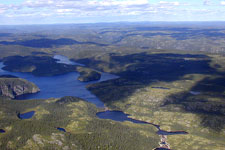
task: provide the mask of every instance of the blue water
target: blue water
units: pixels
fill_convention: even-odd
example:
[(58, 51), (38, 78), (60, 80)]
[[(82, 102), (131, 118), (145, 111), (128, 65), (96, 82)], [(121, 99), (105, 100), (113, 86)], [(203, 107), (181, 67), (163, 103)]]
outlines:
[(171, 149), (163, 148), (157, 148), (155, 149), (153, 150), (169, 150)]
[(57, 59), (57, 63), (69, 64), (73, 65), (84, 66), (83, 64), (77, 63), (68, 59), (68, 57), (61, 55), (56, 55), (52, 58)]
[(67, 131), (63, 128), (58, 127), (57, 129), (60, 131), (66, 132)]
[(189, 134), (187, 132), (183, 131), (170, 131), (172, 132), (162, 130), (158, 130), (157, 133), (157, 134), (162, 135), (172, 135), (185, 134)]
[[(16, 98), (25, 100), (32, 99), (39, 99), (56, 98), (60, 98), (64, 96), (73, 96), (81, 98), (86, 100), (94, 104), (99, 107), (104, 107), (104, 103), (99, 100), (95, 95), (91, 94), (92, 93), (85, 88), (89, 84), (108, 80), (118, 78), (118, 76), (106, 73), (102, 73), (101, 79), (99, 81), (85, 82), (81, 82), (77, 79), (79, 75), (79, 73), (75, 72), (73, 72), (62, 75), (47, 77), (41, 77), (35, 76), (30, 73), (9, 72), (1, 69), (0, 70), (0, 75), (7, 74), (16, 76), (25, 79), (34, 83), (40, 88), (40, 92), (33, 94), (31, 94), (23, 95)], [(57, 55), (57, 59), (63, 58), (61, 62), (65, 62), (68, 64), (74, 64), (74, 62), (73, 62), (68, 59), (66, 61), (66, 57), (59, 55)], [(2, 62), (0, 62), (0, 68), (4, 66)]]
[[(104, 107), (104, 103), (99, 100), (95, 95), (91, 94), (92, 93), (85, 88), (88, 84), (100, 82), (112, 79), (118, 78), (118, 76), (106, 73), (102, 73), (101, 79), (99, 81), (85, 82), (81, 82), (77, 79), (79, 75), (79, 73), (75, 72), (69, 73), (62, 75), (47, 77), (41, 77), (35, 76), (30, 73), (18, 73), (5, 71), (1, 69), (4, 65), (0, 61), (0, 75), (8, 74), (23, 78), (34, 83), (40, 88), (40, 92), (35, 94), (30, 94), (18, 97), (18, 99), (37, 99), (56, 98), (60, 98), (64, 96), (73, 96), (81, 98), (93, 103), (98, 107)], [(111, 120), (123, 122), (124, 121), (129, 121), (134, 123), (143, 124), (149, 124), (155, 126), (158, 130), (157, 134), (162, 135), (187, 134), (187, 133), (182, 131), (174, 132), (168, 132), (160, 129), (160, 126), (155, 124), (143, 121), (141, 121), (129, 118), (129, 115), (121, 111), (106, 111), (104, 112), (100, 112), (96, 114), (99, 118), (104, 119), (111, 119)], [(54, 58), (58, 59), (57, 63), (62, 63), (76, 65), (81, 65), (83, 64), (78, 64), (69, 60), (66, 56), (56, 55)], [(34, 114), (35, 113), (34, 111), (23, 114), (19, 114), (18, 117), (22, 119), (27, 119), (31, 118)], [(61, 131), (65, 132), (67, 131), (63, 128), (58, 128), (60, 127), (56, 128)], [(170, 88), (158, 87), (152, 87), (155, 88), (168, 89)]]
[(32, 118), (35, 113), (35, 111), (29, 111), (31, 112), (27, 112), (22, 114), (18, 114), (18, 117), (21, 119), (28, 119)]
[(200, 92), (192, 91), (188, 92), (193, 95), (198, 95), (202, 93)]
[(128, 121), (139, 124), (147, 124), (155, 126), (158, 130), (156, 133), (159, 135), (171, 135), (184, 134), (188, 134), (187, 132), (183, 131), (174, 131), (172, 132), (161, 130), (159, 125), (158, 125), (151, 123), (143, 121), (137, 120), (130, 118), (129, 117), (130, 115), (123, 113), (125, 112), (119, 111), (111, 111), (107, 110), (107, 111), (97, 113), (96, 115), (101, 119), (110, 119), (112, 120), (121, 122)]
[(1, 129), (0, 128), (0, 133), (5, 133), (5, 130)]
[(124, 121), (129, 121), (134, 120), (127, 117), (130, 115), (123, 113), (125, 112), (119, 111), (111, 111), (107, 110), (107, 111), (97, 113), (96, 115), (100, 118), (103, 119), (111, 119), (111, 120), (123, 122)]
[(169, 90), (171, 88), (159, 87), (153, 87), (151, 88), (160, 89)]
[(129, 121), (134, 123), (143, 124), (150, 124), (155, 126), (158, 127), (157, 125), (143, 121), (137, 120), (130, 118), (128, 117), (131, 115), (127, 114), (123, 113), (125, 112), (119, 111), (112, 111), (106, 110), (108, 111), (100, 112), (99, 112), (96, 114), (99, 118), (104, 119), (110, 119), (116, 121), (124, 122), (125, 121)]

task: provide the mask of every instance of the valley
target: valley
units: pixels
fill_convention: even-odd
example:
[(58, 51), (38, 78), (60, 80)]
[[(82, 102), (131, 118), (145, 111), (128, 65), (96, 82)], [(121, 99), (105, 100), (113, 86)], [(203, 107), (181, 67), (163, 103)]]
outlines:
[[(60, 26), (50, 26), (57, 31), (53, 34), (48, 26), (31, 30), (22, 28), (12, 35), (4, 34), (0, 37), (0, 44), (1, 60), (5, 65), (0, 73), (13, 75), (35, 83), (40, 89), (40, 93), (25, 95), (18, 98), (21, 100), (14, 100), (1, 96), (0, 127), (0, 148), (15, 149), (49, 149), (53, 148), (58, 149), (111, 149), (132, 150), (162, 149), (187, 150), (223, 150), (225, 146), (224, 142), (225, 134), (225, 86), (224, 82), (225, 68), (225, 60), (223, 47), (224, 33), (224, 26), (203, 26), (197, 23), (193, 25), (179, 25), (174, 24), (169, 27), (164, 24), (155, 26), (147, 24), (125, 24), (115, 25), (94, 24), (96, 26), (80, 25), (69, 26), (64, 25), (64, 31), (59, 30)], [(22, 120), (17, 116), (29, 112), (35, 112), (31, 118)], [(43, 33), (41, 37), (33, 36), (38, 33)], [(64, 58), (59, 55), (67, 56), (70, 60)]]

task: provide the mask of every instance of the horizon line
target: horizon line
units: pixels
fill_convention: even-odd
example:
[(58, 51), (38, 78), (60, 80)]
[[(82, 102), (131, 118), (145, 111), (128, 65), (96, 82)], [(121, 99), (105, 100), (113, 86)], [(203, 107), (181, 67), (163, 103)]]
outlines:
[(36, 23), (32, 24), (0, 24), (0, 26), (24, 26), (41, 25), (77, 25), (94, 24), (109, 24), (126, 23), (202, 23), (206, 22), (211, 23), (225, 23), (225, 21), (216, 20), (214, 21), (124, 21), (102, 22), (89, 22), (91, 23), (86, 22), (80, 23), (71, 23), (73, 22), (69, 23), (46, 23), (40, 24)]

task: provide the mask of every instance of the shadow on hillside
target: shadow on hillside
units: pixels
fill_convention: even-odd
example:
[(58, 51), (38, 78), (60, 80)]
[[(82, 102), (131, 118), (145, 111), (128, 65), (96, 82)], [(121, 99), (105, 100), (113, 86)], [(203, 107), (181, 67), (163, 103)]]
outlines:
[(39, 48), (51, 48), (55, 46), (71, 45), (78, 44), (91, 44), (99, 46), (106, 46), (108, 45), (92, 42), (81, 42), (71, 39), (66, 38), (54, 39), (40, 38), (42, 39), (36, 39), (20, 41), (0, 41), (0, 44), (7, 45), (19, 45), (28, 47)]
[(5, 70), (13, 72), (29, 72), (34, 75), (37, 76), (50, 76), (59, 75), (75, 71), (75, 66), (73, 65), (58, 63), (57, 64), (57, 60), (49, 56), (10, 56), (2, 59), (1, 61), (3, 61), (5, 66), (2, 68)]
[[(187, 93), (187, 92), (170, 95), (171, 96), (167, 97), (163, 105), (164, 106), (170, 104), (178, 104), (182, 106), (184, 107), (182, 107), (185, 111), (194, 113), (199, 114), (201, 120), (202, 118), (201, 123), (204, 127), (208, 127), (215, 130), (220, 131), (225, 127), (225, 98), (224, 100), (225, 94), (225, 76), (220, 75), (222, 76), (213, 79), (207, 78), (204, 79), (195, 84), (196, 85), (191, 88), (192, 93)], [(217, 98), (217, 100), (214, 99)]]
[[(146, 33), (142, 35), (145, 37), (162, 36), (168, 36), (176, 39), (177, 40), (198, 39), (196, 38), (203, 37), (208, 37), (206, 38), (217, 37), (224, 38), (225, 36), (225, 34), (218, 31), (221, 31), (218, 29), (200, 29), (182, 28), (154, 28), (153, 30), (158, 32), (150, 33)], [(167, 31), (168, 32), (167, 33), (160, 32), (161, 31)], [(149, 31), (144, 29), (143, 29), (143, 31)], [(171, 30), (172, 32), (171, 34)]]
[(142, 82), (147, 84), (153, 80), (172, 81), (177, 80), (187, 74), (197, 73), (202, 74), (207, 74), (216, 72), (216, 70), (208, 65), (210, 61), (208, 57), (204, 55), (177, 54), (168, 54), (170, 53), (162, 54), (155, 54), (140, 53), (136, 54), (132, 54), (123, 56), (110, 55), (105, 57), (110, 57), (108, 61), (103, 61), (92, 59), (82, 59), (77, 62), (82, 63), (92, 67), (104, 65), (109, 68), (120, 68), (117, 70), (113, 70), (112, 72), (124, 78), (134, 81)]
[[(134, 54), (122, 56), (111, 55), (108, 62), (100, 61), (96, 61), (93, 59), (85, 59), (78, 61), (92, 67), (103, 64), (107, 64), (107, 67), (112, 68), (118, 68), (112, 72), (120, 76), (121, 78), (90, 85), (88, 87), (89, 90), (96, 95), (103, 101), (108, 104), (111, 104), (111, 106), (116, 108), (112, 102), (117, 101), (124, 101), (127, 97), (131, 95), (138, 90), (148, 86), (157, 81), (161, 81), (168, 82), (179, 80), (183, 77), (188, 74), (201, 74), (220, 75), (220, 77), (212, 79), (206, 78), (196, 84), (190, 91), (197, 91), (207, 96), (223, 98), (225, 89), (225, 81), (223, 76), (221, 72), (217, 72), (215, 68), (210, 67), (209, 63), (211, 61), (209, 57), (204, 55), (186, 54), (175, 54), (171, 53), (163, 54), (157, 54), (137, 53), (139, 54)], [(185, 110), (189, 112), (198, 113), (202, 118), (202, 125), (213, 129), (220, 130), (225, 124), (225, 118), (221, 118), (222, 115), (225, 115), (225, 101), (221, 101), (217, 102), (209, 101), (202, 99), (197, 96), (190, 93), (180, 93), (178, 94), (169, 96), (162, 105), (175, 104), (179, 104), (184, 106)], [(197, 97), (196, 100), (192, 101), (194, 96)]]

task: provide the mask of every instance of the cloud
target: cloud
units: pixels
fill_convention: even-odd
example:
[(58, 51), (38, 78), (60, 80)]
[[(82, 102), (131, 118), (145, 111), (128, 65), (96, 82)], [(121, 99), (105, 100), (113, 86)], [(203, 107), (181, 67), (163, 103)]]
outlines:
[(0, 14), (4, 13), (6, 9), (4, 5), (0, 4)]
[(159, 4), (161, 5), (174, 6), (179, 6), (180, 4), (180, 2), (172, 2), (164, 1), (160, 1)]
[(211, 4), (211, 0), (204, 0), (203, 3), (203, 5), (210, 5)]
[[(23, 14), (24, 11), (30, 10), (34, 10), (37, 12), (34, 14), (38, 14), (47, 9), (48, 10), (52, 12), (56, 15), (77, 15), (82, 16), (86, 15), (90, 16), (91, 15), (95, 16), (101, 14), (110, 15), (114, 15), (116, 16), (120, 14), (121, 15), (129, 15), (133, 14), (134, 15), (141, 14), (145, 9), (149, 9), (149, 5), (150, 5), (148, 0), (37, 0), (26, 0), (25, 2), (19, 5), (13, 5), (12, 8), (14, 7), (18, 10), (14, 12), (17, 17), (19, 14)], [(11, 16), (13, 13), (13, 9), (7, 9)]]
[(149, 4), (148, 0), (121, 0), (123, 1), (119, 0), (81, 0), (38, 0), (40, 1), (32, 0), (28, 0), (22, 5), (25, 7), (33, 8), (42, 7), (53, 7), (57, 8), (61, 7), (70, 8), (81, 8), (81, 6), (84, 7), (116, 7), (114, 6), (120, 7), (137, 6)]
[(180, 3), (176, 1), (172, 2), (165, 1), (161, 1), (158, 3), (152, 3), (151, 4), (149, 0), (26, 0), (22, 3), (17, 5), (11, 5), (10, 8), (6, 8), (7, 12), (13, 15), (13, 11), (17, 17), (20, 13), (24, 15), (24, 11), (31, 11), (29, 12), (36, 10), (35, 14), (40, 14), (42, 11), (47, 10), (50, 12), (54, 12), (56, 16), (57, 15), (65, 14), (72, 15), (81, 15), (83, 16), (88, 14), (89, 17), (91, 14), (94, 16), (101, 14), (112, 16), (125, 15), (139, 15), (149, 13), (149, 14), (158, 12), (159, 9), (162, 13), (165, 9), (166, 13), (169, 9), (174, 9), (174, 7), (182, 5)]
[[(185, 18), (189, 15), (196, 19), (198, 19), (196, 16), (200, 14), (207, 16), (208, 13), (215, 13), (220, 11), (220, 15), (224, 13), (224, 11), (216, 7), (212, 7), (212, 0), (203, 0), (198, 3), (200, 4), (192, 3), (191, 1), (187, 3), (183, 2), (180, 0), (161, 0), (157, 1), (149, 0), (25, 0), (21, 3), (0, 4), (0, 15), (6, 17), (4, 18), (10, 17), (15, 20), (17, 19), (20, 20), (20, 17), (27, 17), (27, 20), (31, 19), (36, 20), (40, 20), (41, 17), (46, 20), (54, 20), (51, 18), (57, 18), (62, 19), (63, 17), (72, 18), (74, 20), (82, 18), (98, 18), (101, 20), (107, 18), (133, 18), (135, 21), (139, 18), (148, 18), (150, 19), (155, 16), (156, 19), (161, 18), (166, 20), (175, 16), (179, 16), (181, 19)], [(221, 0), (219, 5), (225, 5), (225, 0)], [(205, 9), (205, 13), (199, 13), (199, 10), (203, 10), (201, 9)], [(204, 7), (203, 4), (210, 6), (208, 7)], [(0, 19), (0, 23), (3, 22), (1, 18)]]
[(135, 16), (140, 15), (147, 14), (149, 15), (158, 13), (163, 14), (168, 14), (176, 12), (174, 11), (179, 11), (177, 8), (183, 5), (187, 5), (186, 3), (182, 3), (177, 1), (161, 1), (153, 3), (149, 0), (26, 0), (22, 3), (17, 5), (10, 5), (8, 9), (5, 6), (4, 13), (7, 15), (13, 16), (13, 15), (17, 16), (31, 14), (29, 15), (46, 16), (47, 13), (49, 17), (50, 16), (59, 16), (63, 15), (74, 16), (112, 16), (126, 16), (131, 15)]

